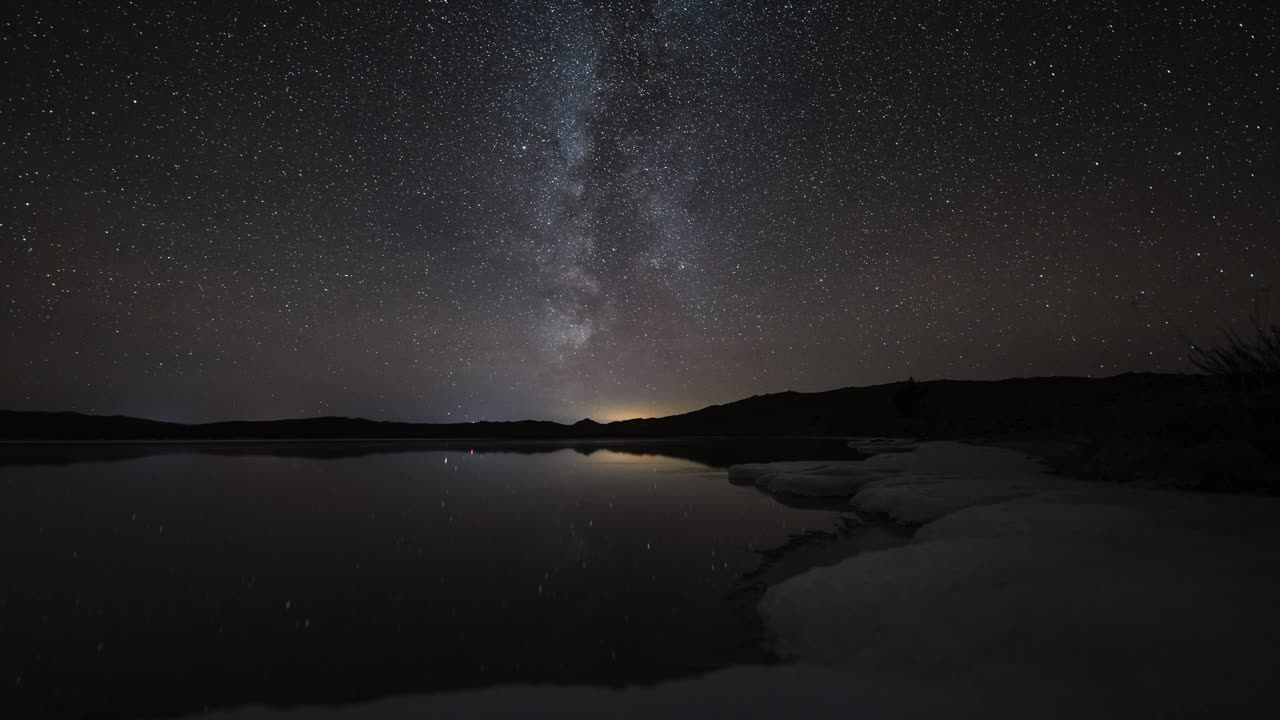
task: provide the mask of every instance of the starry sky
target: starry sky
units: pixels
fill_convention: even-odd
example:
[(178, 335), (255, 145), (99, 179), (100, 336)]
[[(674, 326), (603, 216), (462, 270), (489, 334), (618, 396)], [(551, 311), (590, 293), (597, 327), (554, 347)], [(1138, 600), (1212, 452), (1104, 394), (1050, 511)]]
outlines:
[(653, 417), (756, 394), (903, 380), (1186, 370), (1186, 341), (1242, 320), (1280, 275), (1279, 23), (1270, 2), (466, 2), (71, 2), (13, 5), (1, 22), (0, 408), (67, 409), (185, 421), (332, 414), (425, 421)]

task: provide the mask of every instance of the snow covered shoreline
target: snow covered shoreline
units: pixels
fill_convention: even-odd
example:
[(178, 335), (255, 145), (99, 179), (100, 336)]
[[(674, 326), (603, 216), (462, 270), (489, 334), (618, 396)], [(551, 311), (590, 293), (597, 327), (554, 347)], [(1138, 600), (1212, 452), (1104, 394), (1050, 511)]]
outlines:
[(787, 666), (731, 668), (655, 686), (618, 689), (571, 687), (506, 687), (413, 698), (395, 698), (347, 708), (282, 710), (243, 708), (213, 715), (230, 718), (479, 716), (656, 717), (935, 717), (939, 716), (1130, 717), (1280, 716), (1280, 699), (1271, 686), (1280, 664), (1280, 499), (1126, 489), (1047, 475), (1033, 460), (1015, 451), (954, 443), (922, 443), (914, 449), (847, 463), (780, 463), (734, 466), (730, 479), (785, 496), (848, 498), (851, 506), (922, 526), (906, 546), (858, 555), (793, 577), (767, 590), (758, 609)]
[(729, 477), (735, 484), (752, 485), (775, 495), (809, 497), (851, 498), (856, 509), (886, 514), (903, 523), (922, 524), (964, 508), (1008, 500), (1058, 489), (1085, 488), (1098, 489), (1099, 485), (1049, 476), (1038, 463), (1026, 455), (1008, 449), (951, 442), (920, 443), (913, 452), (894, 452), (876, 455), (863, 461), (789, 462), (738, 465), (730, 468)]
[[(964, 678), (966, 686), (992, 693), (994, 709), (1049, 693), (1055, 705), (1073, 694), (1089, 699), (1090, 714), (1134, 715), (1272, 714), (1280, 709), (1267, 678), (1280, 664), (1280, 500), (1133, 489), (1049, 476), (1031, 458), (1011, 450), (949, 443), (922, 443), (915, 453), (878, 456), (836, 468), (739, 466), (733, 474), (771, 492), (847, 492), (854, 508), (888, 514), (903, 522), (922, 525), (908, 546), (866, 554), (792, 578), (767, 591), (759, 609), (784, 657), (868, 671), (907, 667), (919, 677)], [(1019, 701), (1006, 696), (1035, 689)]]

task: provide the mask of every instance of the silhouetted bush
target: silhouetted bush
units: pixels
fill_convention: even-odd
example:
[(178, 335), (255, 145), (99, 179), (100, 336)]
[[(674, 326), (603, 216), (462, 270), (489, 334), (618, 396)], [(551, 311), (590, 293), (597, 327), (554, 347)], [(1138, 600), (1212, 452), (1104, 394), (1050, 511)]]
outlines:
[(1248, 337), (1233, 330), (1224, 330), (1224, 337), (1218, 344), (1207, 347), (1192, 346), (1189, 357), (1190, 361), (1198, 370), (1208, 374), (1273, 380), (1280, 377), (1280, 324), (1266, 322), (1260, 312), (1256, 311), (1250, 314), (1249, 319), (1253, 337)]
[(1277, 492), (1280, 488), (1280, 469), (1275, 465), (1280, 456), (1274, 448), (1280, 444), (1280, 345), (1280, 324), (1269, 322), (1264, 317), (1265, 300), (1264, 296), (1248, 317), (1248, 326), (1244, 333), (1226, 329), (1218, 343), (1207, 347), (1193, 346), (1188, 359), (1197, 369), (1215, 379), (1209, 387), (1222, 394), (1220, 402), (1195, 409), (1204, 426), (1203, 437), (1199, 444), (1185, 443), (1174, 453), (1172, 463), (1195, 488), (1212, 490)]

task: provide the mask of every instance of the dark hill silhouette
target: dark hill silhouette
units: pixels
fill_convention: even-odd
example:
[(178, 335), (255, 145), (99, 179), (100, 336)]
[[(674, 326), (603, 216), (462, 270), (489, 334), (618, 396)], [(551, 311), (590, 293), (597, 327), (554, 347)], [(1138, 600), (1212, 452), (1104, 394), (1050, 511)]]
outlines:
[(70, 412), (0, 411), (0, 439), (14, 441), (138, 441), (480, 438), (574, 438), (781, 435), (785, 436), (910, 434), (937, 437), (959, 437), (1007, 432), (1080, 430), (1098, 416), (1132, 405), (1150, 405), (1154, 401), (1181, 401), (1198, 393), (1205, 380), (1195, 375), (1128, 374), (1105, 378), (1052, 377), (980, 381), (937, 380), (917, 383), (916, 406), (905, 414), (899, 401), (902, 383), (846, 388), (814, 393), (786, 392), (755, 396), (678, 415), (601, 423), (586, 418), (570, 425), (547, 421), (480, 422), (443, 424), (393, 422), (341, 417), (179, 424), (116, 415), (99, 416)]
[[(359, 440), (364, 441), (484, 439), (517, 442), (716, 437), (827, 437), (889, 435), (977, 440), (1019, 445), (1040, 453), (1061, 469), (1085, 475), (1115, 479), (1176, 473), (1195, 466), (1200, 476), (1230, 478), (1229, 483), (1257, 483), (1273, 475), (1280, 458), (1280, 403), (1274, 390), (1245, 392), (1229, 380), (1201, 375), (1127, 374), (1104, 378), (1049, 377), (980, 381), (939, 380), (844, 388), (816, 393), (785, 392), (755, 396), (678, 415), (603, 423), (585, 419), (569, 425), (546, 421), (485, 422), (442, 424), (390, 422), (338, 417), (182, 424), (119, 416), (96, 416), (70, 412), (0, 412), (0, 440), (10, 443), (5, 453), (23, 455), (20, 443), (45, 442), (149, 443), (284, 442), (307, 440)], [(349, 442), (342, 453), (355, 450)]]
[(823, 436), (907, 434), (935, 437), (956, 437), (1037, 431), (1060, 433), (1082, 432), (1108, 415), (1158, 411), (1165, 406), (1203, 400), (1207, 381), (1203, 376), (1147, 374), (1128, 374), (1105, 378), (1051, 377), (980, 381), (943, 380), (914, 383), (912, 407), (906, 412), (901, 401), (904, 383), (844, 388), (816, 393), (785, 392), (756, 396), (673, 416), (600, 423), (586, 418), (571, 425), (545, 421), (483, 422), (444, 424), (391, 422), (341, 417), (179, 424), (121, 416), (96, 416), (70, 412), (30, 412), (0, 411), (0, 439), (13, 441), (238, 440), (485, 438), (561, 438), (739, 436)]

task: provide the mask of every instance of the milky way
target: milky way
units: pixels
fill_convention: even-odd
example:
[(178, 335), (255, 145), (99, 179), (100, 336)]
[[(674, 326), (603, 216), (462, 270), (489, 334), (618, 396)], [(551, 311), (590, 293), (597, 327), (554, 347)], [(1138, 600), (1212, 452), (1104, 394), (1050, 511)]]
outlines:
[(0, 408), (81, 410), (184, 420), (335, 414), (431, 421), (657, 415), (782, 389), (813, 390), (902, 379), (1187, 370), (1186, 345), (1241, 320), (1280, 273), (1277, 14), (1267, 3), (578, 2), (450, 2), (204, 2), (38, 4), (12, 9), (4, 23), (3, 186), (0, 237)]

